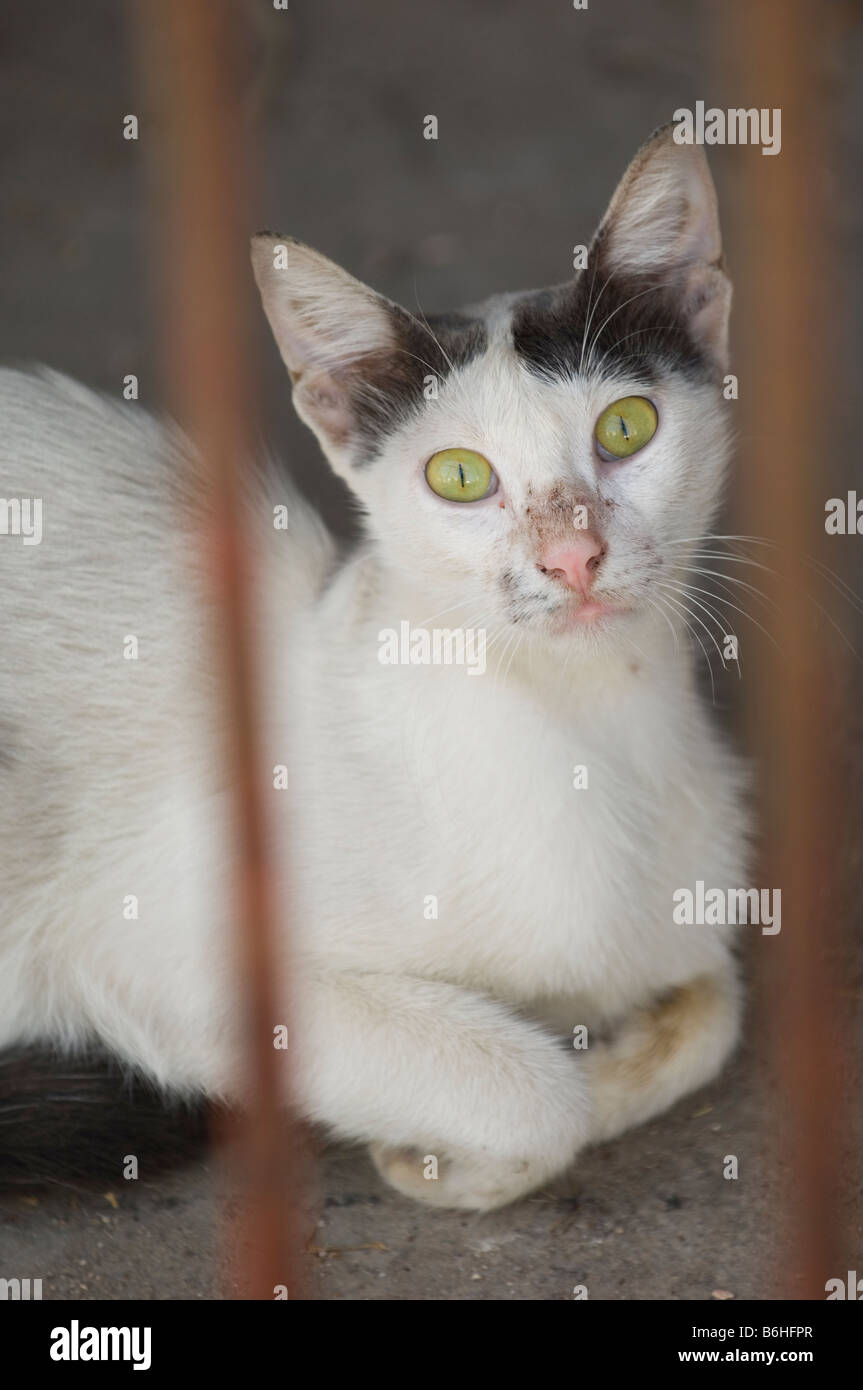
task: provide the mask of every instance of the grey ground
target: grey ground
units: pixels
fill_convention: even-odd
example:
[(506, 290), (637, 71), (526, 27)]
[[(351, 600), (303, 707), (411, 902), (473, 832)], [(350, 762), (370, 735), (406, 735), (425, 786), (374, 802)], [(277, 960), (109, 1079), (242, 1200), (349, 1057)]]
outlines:
[[(509, 1210), (485, 1216), (426, 1211), (386, 1189), (362, 1152), (336, 1147), (323, 1154), (317, 1179), (319, 1209), (308, 1220), (310, 1294), (327, 1300), (570, 1300), (575, 1285), (586, 1285), (591, 1299), (709, 1299), (717, 1289), (745, 1298), (768, 1298), (776, 1234), (765, 1215), (781, 1205), (781, 1175), (763, 1154), (758, 1089), (749, 1058), (741, 1058), (716, 1086), (686, 1101), (671, 1115), (585, 1157), (571, 1179)], [(156, 1184), (115, 1183), (109, 1195), (7, 1198), (0, 1206), (0, 1244), (4, 1268), (43, 1278), (45, 1298), (188, 1299), (219, 1297), (223, 1227), (218, 1225), (214, 1169), (197, 1164)], [(735, 1182), (722, 1179), (723, 1158), (731, 1151), (739, 1156), (741, 1179)]]
[[(567, 276), (573, 243), (587, 240), (620, 172), (644, 137), (678, 106), (750, 104), (755, 98), (724, 90), (708, 64), (720, 32), (745, 21), (745, 4), (592, 0), (588, 13), (574, 13), (567, 0), (291, 1), (289, 14), (276, 14), (267, 0), (245, 0), (254, 38), (248, 56), (247, 112), (260, 135), (261, 177), (249, 228), (275, 227), (307, 240), (412, 309), (441, 309), (500, 290), (554, 282)], [(583, 1158), (571, 1180), (510, 1210), (482, 1218), (422, 1210), (384, 1188), (362, 1152), (332, 1147), (320, 1157), (318, 1210), (308, 1219), (308, 1280), (312, 1296), (343, 1300), (561, 1300), (585, 1283), (592, 1299), (762, 1299), (795, 1283), (795, 1251), (784, 1249), (780, 1215), (790, 1192), (781, 1142), (781, 1104), (755, 1009), (744, 1049), (718, 1082), (650, 1125)], [(0, 359), (41, 360), (111, 391), (129, 371), (140, 375), (144, 402), (160, 405), (158, 317), (148, 253), (147, 105), (140, 93), (119, 6), (109, 0), (38, 4), (8, 6), (0, 24), (0, 76), (3, 86)], [(43, 1278), (45, 1298), (208, 1299), (232, 1287), (221, 1253), (216, 1163), (197, 1163), (154, 1184), (115, 1184), (111, 1195), (10, 1197), (0, 1201), (0, 1274)], [(281, 368), (260, 326), (261, 384), (268, 435), (337, 528), (348, 530), (345, 500), (291, 414)], [(858, 169), (862, 127), (853, 78), (860, 65), (861, 28), (850, 24), (827, 78), (840, 136), (835, 157)], [(849, 1165), (841, 1206), (849, 1268), (863, 1269), (860, 1165)], [(849, 1011), (863, 998), (863, 961), (850, 914), (838, 964)], [(863, 212), (859, 182), (839, 200), (840, 253), (849, 270)], [(128, 111), (142, 116), (142, 139), (134, 146), (119, 138)], [(425, 114), (438, 113), (442, 138), (434, 145), (418, 135)], [(734, 180), (727, 151), (718, 151), (714, 163), (721, 190)], [(739, 1157), (739, 1181), (721, 1178), (725, 1154)]]

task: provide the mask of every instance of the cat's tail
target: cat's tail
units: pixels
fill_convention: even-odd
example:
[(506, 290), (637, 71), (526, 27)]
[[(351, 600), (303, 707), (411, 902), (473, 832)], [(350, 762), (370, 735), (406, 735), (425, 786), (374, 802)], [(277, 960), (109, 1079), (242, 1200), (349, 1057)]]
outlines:
[(203, 1155), (206, 1147), (207, 1119), (204, 1106), (167, 1100), (146, 1081), (125, 1074), (105, 1056), (92, 1053), (72, 1058), (32, 1046), (0, 1053), (0, 1190), (22, 1190), (57, 1187), (85, 1190), (115, 1184), (130, 1176), (150, 1177)]

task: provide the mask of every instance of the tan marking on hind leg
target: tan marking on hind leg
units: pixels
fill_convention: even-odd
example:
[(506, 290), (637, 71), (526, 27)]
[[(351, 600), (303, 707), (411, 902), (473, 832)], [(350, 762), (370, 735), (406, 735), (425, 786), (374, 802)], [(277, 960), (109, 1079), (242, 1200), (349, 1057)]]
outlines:
[(702, 977), (674, 990), (670, 995), (637, 1012), (608, 1043), (599, 1043), (587, 1060), (592, 1073), (593, 1141), (605, 1140), (664, 1111), (683, 1095), (710, 1080), (720, 1069), (738, 1036), (740, 1011), (739, 992), (731, 975)]

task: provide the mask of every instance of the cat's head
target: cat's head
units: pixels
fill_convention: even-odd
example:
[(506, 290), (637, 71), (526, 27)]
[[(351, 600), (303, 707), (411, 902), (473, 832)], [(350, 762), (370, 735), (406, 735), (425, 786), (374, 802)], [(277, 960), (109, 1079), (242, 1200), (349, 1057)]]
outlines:
[(492, 627), (518, 624), (521, 631), (556, 640), (594, 642), (668, 607), (657, 584), (673, 575), (690, 539), (705, 533), (717, 506), (728, 449), (722, 381), (726, 366), (730, 285), (723, 271), (715, 192), (702, 150), (676, 144), (667, 126), (653, 136), (630, 165), (589, 248), (586, 267), (552, 290), (498, 296), (475, 308), (425, 318), (392, 304), (301, 243), (266, 234), (253, 240), (253, 262), (266, 313), (293, 382), (295, 405), (334, 468), (362, 501), (383, 563), (402, 574), (406, 591), (418, 595), (432, 613), (449, 609), (448, 623)]

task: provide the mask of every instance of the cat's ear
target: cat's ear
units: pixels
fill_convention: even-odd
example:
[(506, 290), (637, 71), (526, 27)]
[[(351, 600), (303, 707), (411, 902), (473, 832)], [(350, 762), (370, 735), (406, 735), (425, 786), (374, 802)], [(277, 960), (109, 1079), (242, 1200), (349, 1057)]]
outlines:
[(593, 244), (607, 274), (644, 277), (665, 285), (694, 342), (722, 369), (727, 362), (731, 285), (722, 266), (722, 245), (715, 189), (703, 150), (698, 146), (676, 144), (671, 123), (657, 130), (635, 157), (618, 185)]
[(361, 283), (325, 257), (296, 240), (263, 233), (251, 239), (251, 259), (266, 316), (294, 386), (294, 403), (300, 417), (311, 427), (334, 466), (343, 473), (349, 469), (360, 431), (362, 391), (398, 349), (398, 307)]

